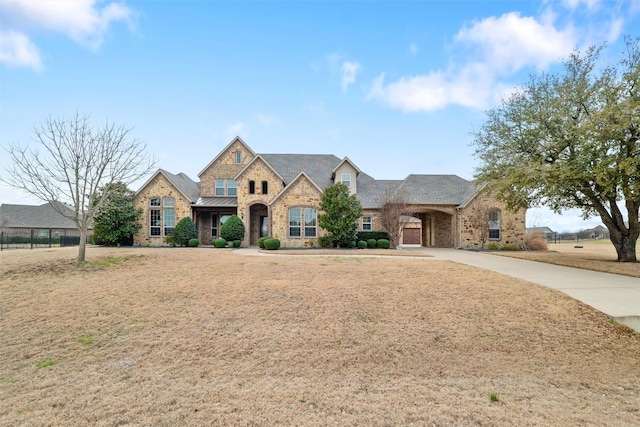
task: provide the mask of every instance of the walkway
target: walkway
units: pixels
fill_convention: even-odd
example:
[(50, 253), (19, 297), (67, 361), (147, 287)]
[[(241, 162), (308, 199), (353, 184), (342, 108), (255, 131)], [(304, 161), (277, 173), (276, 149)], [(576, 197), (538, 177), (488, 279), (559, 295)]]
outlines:
[[(447, 260), (489, 270), (521, 279), (558, 290), (584, 303), (593, 307), (611, 317), (618, 322), (640, 332), (640, 279), (632, 277), (562, 266), (495, 255), (487, 253), (452, 249), (417, 247), (406, 247), (402, 250), (425, 252), (433, 258), (418, 258), (426, 260)], [(238, 253), (249, 255), (267, 255), (254, 248), (236, 249)]]

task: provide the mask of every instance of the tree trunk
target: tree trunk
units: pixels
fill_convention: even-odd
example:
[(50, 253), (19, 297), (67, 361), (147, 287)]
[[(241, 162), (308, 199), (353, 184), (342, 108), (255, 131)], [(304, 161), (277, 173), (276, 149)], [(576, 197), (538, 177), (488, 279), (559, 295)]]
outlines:
[(626, 234), (617, 232), (619, 233), (611, 233), (611, 240), (616, 250), (618, 258), (617, 259), (618, 262), (637, 262), (636, 249), (636, 244), (638, 237), (636, 234), (635, 237), (632, 233)]
[(81, 264), (85, 262), (86, 245), (86, 230), (82, 229), (80, 231), (80, 237), (78, 253), (77, 262), (79, 264)]

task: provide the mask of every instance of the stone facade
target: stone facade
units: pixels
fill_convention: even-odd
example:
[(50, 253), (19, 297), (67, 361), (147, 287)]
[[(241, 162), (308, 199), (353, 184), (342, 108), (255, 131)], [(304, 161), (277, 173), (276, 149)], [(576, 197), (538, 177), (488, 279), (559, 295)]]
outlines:
[[(266, 235), (279, 239), (283, 247), (317, 246), (320, 237), (327, 233), (316, 224), (316, 235), (307, 237), (303, 234), (305, 223), (301, 224), (301, 237), (290, 236), (289, 213), (290, 208), (312, 208), (320, 216), (319, 206), (324, 187), (341, 181), (344, 173), (350, 174), (351, 180), (350, 190), (359, 197), (369, 201), (369, 206), (375, 206), (381, 188), (392, 188), (388, 180), (380, 187), (376, 187), (376, 180), (364, 174), (364, 180), (358, 185), (360, 170), (347, 158), (342, 159), (329, 155), (289, 155), (280, 158), (257, 155), (240, 138), (236, 138), (199, 173), (199, 185), (183, 174), (173, 175), (160, 169), (138, 192), (134, 200), (135, 206), (144, 208), (141, 231), (133, 238), (136, 245), (165, 245), (164, 228), (160, 236), (150, 236), (150, 211), (149, 200), (154, 197), (171, 197), (175, 199), (175, 224), (183, 217), (191, 217), (196, 224), (201, 245), (209, 245), (219, 233), (220, 223), (215, 228), (212, 217), (219, 222), (226, 216), (236, 214), (245, 223), (245, 236), (241, 246), (257, 245), (259, 237)], [(407, 229), (407, 239), (413, 244), (435, 247), (480, 248), (493, 241), (499, 245), (520, 245), (525, 235), (525, 210), (512, 213), (488, 194), (484, 194), (468, 199), (477, 189), (474, 183), (452, 175), (410, 175), (404, 180), (396, 181), (399, 188), (412, 188), (408, 196), (420, 201), (408, 206), (414, 219), (400, 225), (401, 230)], [(499, 238), (488, 239), (488, 214), (490, 210), (500, 213)], [(383, 231), (378, 209), (369, 207), (363, 211), (363, 215), (372, 217), (372, 231)], [(224, 194), (216, 194), (216, 179), (224, 182)], [(477, 221), (478, 211), (482, 211), (481, 221)], [(271, 159), (274, 165), (267, 163), (265, 158)], [(357, 228), (362, 231), (362, 219)], [(235, 184), (235, 191), (228, 191)]]
[[(150, 236), (150, 227), (149, 202), (151, 198), (158, 197), (162, 198), (167, 197), (171, 197), (175, 199), (175, 225), (184, 217), (191, 217), (191, 203), (160, 171), (135, 195), (133, 204), (137, 208), (143, 208), (144, 212), (142, 216), (141, 223), (142, 227), (139, 232), (134, 235), (134, 245), (139, 245), (160, 246), (165, 244), (164, 230), (163, 229), (160, 236)], [(154, 207), (154, 209), (162, 209), (166, 207), (161, 206), (159, 207)]]

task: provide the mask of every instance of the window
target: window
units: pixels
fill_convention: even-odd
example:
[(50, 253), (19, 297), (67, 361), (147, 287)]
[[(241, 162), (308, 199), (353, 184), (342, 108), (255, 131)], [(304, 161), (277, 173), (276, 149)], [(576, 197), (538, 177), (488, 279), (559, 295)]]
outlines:
[(163, 211), (164, 223), (164, 232), (165, 236), (170, 234), (173, 232), (175, 224), (175, 210), (173, 209), (164, 209)]
[(304, 208), (305, 233), (305, 237), (309, 238), (310, 237), (316, 237), (316, 210), (311, 208)]
[(301, 237), (301, 208), (291, 208), (289, 211), (289, 237)]
[(268, 194), (268, 182), (266, 181), (262, 181), (261, 186), (262, 194), (264, 195)]
[(150, 236), (161, 236), (161, 209), (150, 209)]
[(241, 164), (242, 156), (240, 151), (237, 151), (235, 154), (235, 163), (237, 164)]
[[(291, 208), (289, 211), (289, 237), (300, 237), (313, 238), (317, 237), (317, 211), (313, 208)], [(302, 224), (304, 221), (304, 230)]]
[(500, 210), (489, 210), (489, 239), (500, 239)]
[(149, 205), (154, 208), (149, 210), (149, 218), (150, 236), (165, 236), (170, 234), (173, 232), (175, 225), (175, 199), (172, 197), (155, 197), (150, 199)]
[(249, 182), (249, 194), (255, 194), (255, 181), (251, 180)]
[(237, 194), (236, 181), (234, 180), (228, 180), (227, 183), (227, 195), (230, 196), (236, 196)]
[(216, 237), (219, 235), (218, 230), (218, 215), (216, 214), (211, 214), (211, 235), (212, 237)]
[(372, 217), (370, 216), (363, 216), (362, 219), (362, 230), (365, 231), (371, 231), (372, 229)]
[(345, 185), (350, 188), (351, 186), (351, 174), (346, 173), (342, 173), (344, 174), (341, 174), (341, 182)]
[(216, 179), (215, 182), (215, 195), (218, 196), (224, 196), (225, 194), (225, 181), (222, 179)]

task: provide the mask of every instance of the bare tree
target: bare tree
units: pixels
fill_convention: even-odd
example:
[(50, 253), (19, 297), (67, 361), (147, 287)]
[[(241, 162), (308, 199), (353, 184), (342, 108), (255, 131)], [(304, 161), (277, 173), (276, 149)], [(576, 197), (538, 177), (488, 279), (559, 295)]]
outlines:
[[(80, 233), (80, 243), (77, 262), (82, 264), (85, 260), (87, 231), (90, 227), (94, 216), (109, 199), (111, 195), (102, 193), (100, 200), (94, 203), (99, 188), (118, 188), (113, 183), (122, 182), (128, 185), (148, 174), (155, 166), (155, 162), (145, 154), (146, 146), (139, 140), (131, 137), (132, 129), (106, 122), (103, 127), (93, 127), (89, 121), (89, 117), (77, 114), (70, 119), (48, 117), (43, 124), (33, 130), (35, 147), (10, 146), (7, 150), (11, 159), (10, 165), (5, 168), (7, 174), (2, 180), (8, 184), (24, 191), (50, 204), (56, 212), (74, 222)], [(57, 202), (63, 202), (72, 208), (68, 211)]]
[(380, 210), (380, 226), (388, 233), (391, 247), (395, 248), (400, 242), (401, 228), (401, 218), (411, 214), (408, 204), (408, 199), (405, 193), (391, 188), (386, 188), (382, 194), (380, 200), (381, 207)]

